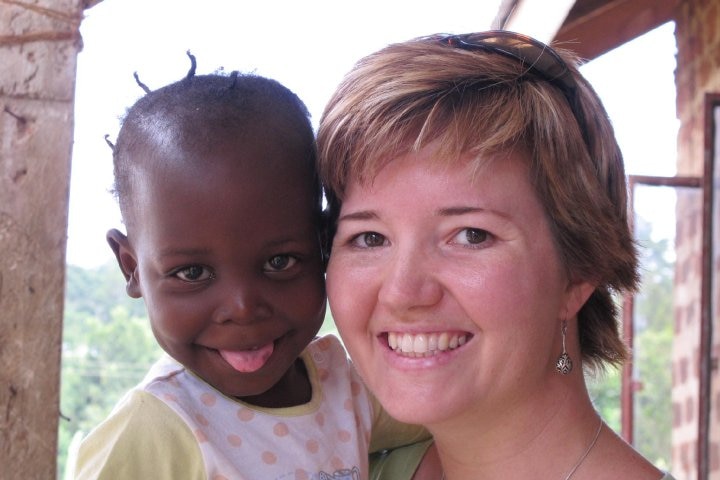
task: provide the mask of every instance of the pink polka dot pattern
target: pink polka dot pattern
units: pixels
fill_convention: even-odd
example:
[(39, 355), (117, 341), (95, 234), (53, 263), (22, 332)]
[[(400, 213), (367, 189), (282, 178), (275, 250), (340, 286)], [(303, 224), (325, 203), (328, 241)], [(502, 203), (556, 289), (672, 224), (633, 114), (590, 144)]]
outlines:
[(359, 382), (353, 381), (351, 383), (351, 391), (353, 396), (357, 397), (362, 391), (362, 387)]
[(276, 436), (281, 437), (287, 436), (289, 434), (289, 430), (288, 425), (282, 422), (278, 422), (273, 428), (273, 431)]
[(210, 393), (203, 393), (201, 396), (201, 400), (203, 404), (207, 406), (214, 406), (217, 400), (215, 396), (216, 395), (214, 395)]
[(196, 376), (178, 366), (178, 374), (174, 377), (168, 377), (164, 368), (146, 389), (165, 403), (187, 423), (193, 439), (200, 448), (208, 480), (260, 479), (281, 478), (285, 480), (317, 480), (324, 471), (329, 478), (354, 476), (367, 479), (367, 463), (362, 444), (369, 441), (373, 413), (366, 389), (356, 372), (352, 370), (345, 351), (337, 339), (330, 338), (319, 343), (313, 342), (303, 354), (308, 370), (312, 372), (320, 388), (317, 397), (323, 401), (309, 412), (305, 406), (275, 415), (271, 411), (251, 406), (223, 395)]
[(348, 443), (352, 438), (352, 434), (349, 431), (345, 430), (339, 430), (337, 434), (338, 440), (344, 443)]
[(237, 411), (237, 417), (242, 421), (247, 422), (251, 421), (254, 417), (255, 416), (255, 412), (245, 407), (241, 408)]
[(237, 448), (241, 446), (242, 444), (242, 439), (238, 436), (234, 434), (230, 434), (227, 438), (228, 443), (232, 446)]
[(197, 421), (201, 426), (205, 426), (205, 427), (209, 425), (209, 422), (206, 417), (205, 417), (201, 414), (196, 414), (195, 417)]
[(331, 463), (332, 467), (336, 470), (340, 470), (344, 468), (344, 463), (341, 458), (340, 458), (336, 456), (332, 458)]
[(314, 439), (311, 439), (306, 442), (306, 448), (309, 453), (314, 454), (318, 452), (320, 446), (318, 441)]
[(277, 457), (274, 453), (269, 451), (266, 451), (262, 453), (262, 460), (265, 464), (272, 465), (276, 463), (277, 463)]

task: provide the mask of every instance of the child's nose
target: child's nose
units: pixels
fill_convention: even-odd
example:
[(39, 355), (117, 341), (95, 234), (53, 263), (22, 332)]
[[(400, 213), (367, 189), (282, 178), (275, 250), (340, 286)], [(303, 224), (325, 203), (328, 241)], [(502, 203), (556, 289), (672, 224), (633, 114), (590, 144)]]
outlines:
[(272, 309), (268, 302), (265, 301), (262, 294), (262, 290), (257, 281), (245, 280), (240, 279), (232, 282), (227, 282), (227, 286), (219, 293), (220, 297), (213, 320), (218, 323), (230, 322), (241, 323), (251, 323), (269, 318), (272, 314)]

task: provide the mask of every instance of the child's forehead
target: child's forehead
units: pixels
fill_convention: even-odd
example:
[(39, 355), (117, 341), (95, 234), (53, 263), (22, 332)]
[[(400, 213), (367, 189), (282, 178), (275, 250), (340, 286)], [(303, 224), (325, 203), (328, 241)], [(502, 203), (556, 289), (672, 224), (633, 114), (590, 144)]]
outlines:
[[(169, 187), (192, 194), (197, 188), (197, 184), (214, 185), (216, 194), (225, 196), (227, 191), (242, 189), (255, 192), (255, 198), (266, 201), (288, 190), (312, 193), (316, 187), (316, 172), (311, 150), (297, 142), (288, 141), (286, 136), (278, 138), (273, 132), (265, 131), (250, 135), (218, 137), (210, 144), (204, 142), (194, 143), (190, 140), (183, 145), (168, 143), (161, 148), (147, 147), (136, 150), (134, 162), (137, 166), (134, 173), (136, 194), (142, 195), (141, 189), (148, 191)], [(259, 184), (262, 188), (256, 189)]]
[[(144, 154), (154, 152), (153, 156), (166, 155), (173, 156), (183, 152), (201, 157), (206, 153), (211, 154), (224, 149), (234, 149), (241, 152), (250, 149), (262, 148), (263, 144), (281, 143), (285, 149), (306, 149), (313, 146), (314, 138), (307, 126), (296, 119), (268, 109), (260, 112), (238, 112), (239, 109), (221, 106), (206, 105), (202, 108), (167, 111), (160, 110), (148, 115), (141, 121), (130, 127), (127, 144), (134, 153)], [(135, 157), (132, 161), (143, 160)]]

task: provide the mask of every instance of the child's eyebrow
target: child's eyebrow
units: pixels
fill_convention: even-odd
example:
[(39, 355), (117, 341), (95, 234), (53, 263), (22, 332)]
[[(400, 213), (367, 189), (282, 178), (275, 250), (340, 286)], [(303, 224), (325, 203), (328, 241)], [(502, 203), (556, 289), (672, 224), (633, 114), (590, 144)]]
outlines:
[(296, 236), (283, 236), (285, 237), (273, 238), (268, 240), (264, 243), (269, 246), (280, 246), (296, 242), (303, 240), (303, 238)]
[(159, 257), (161, 258), (177, 256), (191, 256), (207, 254), (210, 250), (206, 248), (169, 248), (159, 251)]

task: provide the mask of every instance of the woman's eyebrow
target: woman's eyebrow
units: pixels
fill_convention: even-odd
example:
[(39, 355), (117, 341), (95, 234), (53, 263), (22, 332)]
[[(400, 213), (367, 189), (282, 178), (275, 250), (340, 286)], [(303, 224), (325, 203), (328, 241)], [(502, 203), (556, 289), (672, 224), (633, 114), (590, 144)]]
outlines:
[(461, 215), (469, 213), (483, 212), (487, 212), (488, 210), (484, 208), (479, 207), (463, 206), (454, 206), (450, 207), (446, 207), (436, 210), (436, 216), (450, 216)]
[(511, 213), (504, 211), (500, 211), (495, 209), (475, 206), (452, 206), (450, 207), (444, 207), (437, 210), (436, 209), (435, 216), (447, 217), (464, 215), (466, 214), (481, 213), (493, 215), (506, 219), (511, 218)]

